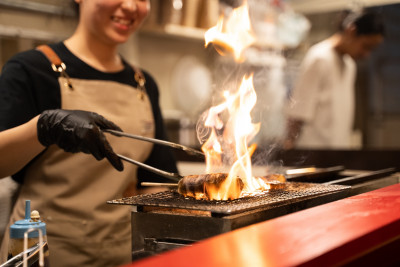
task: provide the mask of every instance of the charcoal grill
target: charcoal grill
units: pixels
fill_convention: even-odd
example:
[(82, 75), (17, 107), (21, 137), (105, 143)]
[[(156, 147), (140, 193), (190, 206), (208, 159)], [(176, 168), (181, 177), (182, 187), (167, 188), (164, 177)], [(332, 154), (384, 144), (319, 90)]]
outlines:
[(146, 194), (108, 201), (109, 204), (124, 205), (131, 205), (133, 209), (131, 218), (132, 232), (132, 256), (133, 260), (139, 259), (173, 249), (189, 245), (200, 240), (227, 232), (256, 223), (308, 208), (323, 204), (399, 182), (394, 168), (375, 171), (355, 171), (346, 170), (340, 166), (330, 168), (318, 169), (312, 173), (301, 175), (289, 176), (285, 188), (272, 190), (256, 196), (244, 197), (236, 200), (218, 201), (197, 200), (192, 198), (186, 198), (180, 195), (174, 190), (151, 194)]
[(334, 185), (326, 185), (307, 183), (295, 183), (289, 182), (284, 189), (277, 189), (260, 193), (253, 196), (248, 196), (233, 200), (219, 201), (215, 200), (211, 201), (207, 200), (197, 200), (193, 198), (181, 196), (176, 190), (173, 190), (150, 194), (135, 196), (109, 201), (108, 204), (120, 204), (136, 206), (138, 211), (151, 210), (172, 210), (175, 212), (178, 210), (185, 210), (189, 213), (195, 213), (213, 217), (220, 217), (249, 211), (257, 209), (266, 209), (272, 206), (295, 202), (327, 194), (337, 194), (350, 189), (350, 186)]

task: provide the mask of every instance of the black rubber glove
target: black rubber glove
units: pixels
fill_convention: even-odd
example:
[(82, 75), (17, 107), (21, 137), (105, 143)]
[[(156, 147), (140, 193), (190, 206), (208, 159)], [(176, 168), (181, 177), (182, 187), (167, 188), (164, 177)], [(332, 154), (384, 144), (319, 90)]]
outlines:
[(56, 144), (65, 151), (74, 153), (78, 152), (82, 152), (93, 155), (98, 161), (106, 157), (113, 166), (119, 171), (123, 171), (123, 166), (122, 162), (114, 152), (101, 130), (102, 129), (109, 129), (121, 131), (119, 127), (113, 123), (97, 113), (78, 110), (67, 110), (58, 109), (54, 110), (45, 110), (39, 117), (37, 127), (38, 138), (41, 144), (45, 146)]

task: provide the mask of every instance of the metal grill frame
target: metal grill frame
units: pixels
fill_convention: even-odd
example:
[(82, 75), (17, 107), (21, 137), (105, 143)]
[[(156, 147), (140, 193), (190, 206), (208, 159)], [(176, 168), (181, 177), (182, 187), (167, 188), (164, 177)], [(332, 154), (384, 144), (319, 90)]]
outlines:
[(221, 201), (198, 200), (191, 198), (182, 196), (175, 190), (166, 191), (150, 194), (146, 194), (113, 200), (106, 202), (110, 204), (131, 205), (139, 207), (157, 207), (205, 211), (211, 212), (212, 214), (229, 215), (277, 205), (287, 204), (292, 202), (296, 202), (302, 199), (318, 197), (318, 196), (328, 194), (349, 190), (352, 186), (319, 184), (309, 183), (287, 182), (285, 189), (276, 189), (264, 192), (258, 196), (245, 197), (233, 200)]

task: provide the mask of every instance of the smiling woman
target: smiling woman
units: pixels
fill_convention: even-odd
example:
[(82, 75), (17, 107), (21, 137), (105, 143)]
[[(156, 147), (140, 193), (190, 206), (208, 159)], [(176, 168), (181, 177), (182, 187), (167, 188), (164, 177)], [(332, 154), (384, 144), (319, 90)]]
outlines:
[[(159, 94), (157, 86), (151, 75), (145, 71), (130, 65), (118, 53), (118, 47), (125, 42), (138, 29), (150, 10), (149, 0), (74, 0), (79, 7), (79, 22), (74, 33), (63, 42), (43, 46), (14, 55), (4, 66), (0, 80), (0, 131), (21, 125), (47, 110), (53, 109), (84, 110), (101, 114), (122, 128), (125, 132), (160, 139), (166, 138), (159, 102)], [(33, 207), (39, 211), (47, 225), (47, 236), (50, 247), (50, 266), (116, 266), (131, 262), (130, 207), (110, 207), (105, 203), (109, 200), (138, 193), (138, 180), (157, 182), (161, 178), (130, 165), (125, 167), (123, 172), (118, 172), (105, 160), (98, 161), (90, 155), (67, 152), (52, 144), (13, 175), (13, 179), (21, 183), (21, 190), (15, 205), (9, 224), (24, 218), (24, 199), (30, 199)], [(111, 136), (106, 137), (115, 152), (163, 170), (170, 172), (177, 172), (175, 161), (172, 152), (167, 148), (140, 141), (134, 142)], [(1, 263), (7, 257), (8, 233), (6, 233), (1, 249)]]
[[(122, 63), (117, 53), (117, 46), (127, 41), (131, 34), (137, 30), (148, 14), (150, 7), (150, 2), (147, 0), (122, 0), (116, 1), (98, 0), (94, 1), (80, 0), (74, 1), (80, 4), (79, 24), (74, 34), (70, 38), (65, 41), (66, 46), (75, 54), (84, 55), (83, 61), (92, 66), (97, 66), (100, 64), (100, 70), (107, 71), (117, 71), (122, 69)], [(80, 44), (85, 41), (85, 46)], [(97, 54), (102, 55), (100, 59)]]

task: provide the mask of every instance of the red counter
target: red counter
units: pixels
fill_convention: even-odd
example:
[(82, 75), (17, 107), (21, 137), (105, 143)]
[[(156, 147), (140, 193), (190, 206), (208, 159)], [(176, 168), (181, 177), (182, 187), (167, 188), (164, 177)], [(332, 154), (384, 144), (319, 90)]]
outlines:
[(150, 266), (188, 266), (192, 267), (225, 266), (233, 267), (244, 266), (339, 266), (349, 264), (356, 266), (393, 266), (400, 261), (400, 183), (388, 187), (312, 208), (246, 227), (199, 242), (190, 247), (172, 251), (139, 261), (127, 266), (135, 267)]

